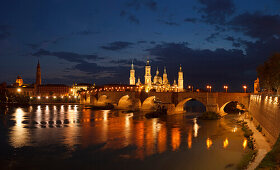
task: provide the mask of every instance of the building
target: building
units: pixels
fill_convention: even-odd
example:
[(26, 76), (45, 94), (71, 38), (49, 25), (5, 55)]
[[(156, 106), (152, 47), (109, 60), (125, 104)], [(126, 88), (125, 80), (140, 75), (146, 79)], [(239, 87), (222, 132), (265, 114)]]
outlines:
[(157, 92), (164, 92), (169, 91), (182, 92), (184, 91), (183, 80), (183, 73), (181, 65), (180, 66), (178, 74), (178, 86), (175, 79), (173, 85), (170, 85), (168, 79), (166, 68), (164, 66), (164, 71), (162, 77), (160, 75), (159, 69), (157, 68), (156, 74), (152, 80), (151, 69), (151, 68), (149, 60), (148, 59), (145, 68), (144, 84), (141, 83), (140, 78), (138, 78), (138, 81), (135, 85), (135, 72), (133, 64), (133, 62), (131, 66), (130, 75), (129, 79), (130, 85), (134, 85), (144, 87), (145, 91), (148, 92), (151, 90), (153, 90)]
[(45, 84), (43, 85), (37, 85), (37, 96), (68, 96), (70, 92), (71, 87), (63, 84)]
[(91, 89), (89, 88), (93, 88), (96, 86), (91, 84), (85, 83), (78, 83), (80, 84), (75, 84), (73, 85), (71, 90), (69, 91), (71, 91), (71, 95), (76, 96), (77, 96), (80, 94), (77, 92), (81, 91), (85, 91)]
[(34, 85), (32, 84), (25, 84), (21, 86), (15, 86), (13, 85), (7, 86), (7, 89), (8, 93), (13, 94), (20, 94), (26, 96), (30, 96), (30, 97), (34, 96)]
[(16, 80), (16, 82), (15, 86), (22, 86), (23, 84), (23, 80), (19, 75)]

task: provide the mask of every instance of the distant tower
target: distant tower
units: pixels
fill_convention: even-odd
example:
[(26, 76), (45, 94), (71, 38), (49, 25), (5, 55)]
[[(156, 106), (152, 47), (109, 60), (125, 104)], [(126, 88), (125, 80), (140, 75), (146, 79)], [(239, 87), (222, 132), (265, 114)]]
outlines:
[(163, 79), (163, 83), (164, 85), (168, 84), (168, 80), (167, 76), (166, 67), (164, 67)]
[(257, 78), (254, 82), (254, 93), (258, 93), (260, 91), (259, 78)]
[(178, 92), (182, 92), (184, 90), (183, 85), (183, 74), (181, 65), (180, 64), (180, 69), (178, 73)]
[(133, 61), (132, 62), (130, 71), (130, 75), (129, 82), (130, 80), (130, 85), (135, 85), (135, 72), (134, 68)]
[(138, 86), (142, 85), (141, 84), (140, 78), (138, 76), (138, 80), (136, 84)]
[(41, 85), (41, 73), (39, 59), (38, 62), (37, 66), (36, 79), (36, 85)]
[(149, 64), (149, 60), (147, 60), (147, 63), (145, 67), (145, 85), (150, 86), (151, 86), (152, 83), (151, 78), (151, 66)]
[(16, 80), (16, 84), (19, 86), (22, 86), (23, 84), (23, 80), (19, 75)]

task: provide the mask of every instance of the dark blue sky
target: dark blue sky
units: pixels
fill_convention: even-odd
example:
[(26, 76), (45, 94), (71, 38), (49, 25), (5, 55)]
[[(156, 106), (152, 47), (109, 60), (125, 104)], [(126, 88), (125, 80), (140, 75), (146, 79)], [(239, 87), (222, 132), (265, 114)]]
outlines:
[(226, 83), (233, 89), (240, 90), (241, 84), (253, 85), (253, 81), (256, 77), (256, 67), (264, 61), (274, 52), (280, 51), (280, 0), (180, 0), (176, 1), (160, 0), (90, 0), (86, 1), (68, 0), (14, 0), (12, 1), (2, 1), (0, 8), (0, 80), (9, 83), (13, 83), (17, 75), (21, 75), (26, 83), (34, 83), (37, 59), (40, 58), (43, 83), (61, 83), (70, 84), (74, 82), (103, 83), (128, 83), (129, 73), (129, 68), (132, 58), (136, 66), (136, 76), (143, 80), (145, 61), (148, 55), (151, 60), (152, 72), (154, 76), (157, 65), (162, 75), (163, 66), (167, 67), (169, 81), (176, 80), (179, 63), (183, 66), (185, 85), (193, 84), (197, 87), (204, 87), (208, 83), (218, 90)]

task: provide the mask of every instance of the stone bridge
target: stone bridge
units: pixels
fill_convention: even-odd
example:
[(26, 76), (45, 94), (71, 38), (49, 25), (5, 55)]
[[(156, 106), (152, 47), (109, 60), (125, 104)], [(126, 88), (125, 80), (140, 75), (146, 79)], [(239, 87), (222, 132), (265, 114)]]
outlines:
[(103, 106), (107, 104), (114, 104), (115, 108), (122, 109), (130, 109), (151, 110), (156, 109), (157, 105), (164, 106), (168, 109), (168, 114), (175, 113), (179, 113), (184, 111), (184, 104), (190, 100), (194, 99), (202, 103), (206, 107), (206, 111), (224, 112), (224, 107), (230, 102), (235, 101), (244, 105), (246, 109), (249, 107), (250, 93), (234, 93), (214, 92), (210, 93), (206, 92), (151, 92), (147, 93), (142, 91), (143, 92), (129, 91), (101, 91), (94, 95), (86, 94), (85, 96), (81, 96), (82, 100), (82, 103), (90, 104), (98, 106)]

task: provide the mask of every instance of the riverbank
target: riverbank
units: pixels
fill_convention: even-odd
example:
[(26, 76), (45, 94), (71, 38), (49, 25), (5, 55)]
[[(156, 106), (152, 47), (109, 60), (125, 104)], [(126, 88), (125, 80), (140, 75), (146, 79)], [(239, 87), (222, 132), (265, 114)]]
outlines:
[(266, 155), (271, 149), (270, 145), (267, 141), (265, 137), (257, 130), (253, 122), (247, 116), (246, 118), (244, 114), (241, 117), (240, 115), (240, 120), (245, 120), (243, 121), (247, 122), (248, 127), (252, 130), (253, 134), (252, 136), (255, 141), (255, 149), (258, 151), (256, 156), (254, 160), (248, 165), (247, 169), (249, 170), (253, 170), (257, 168), (257, 167)]

